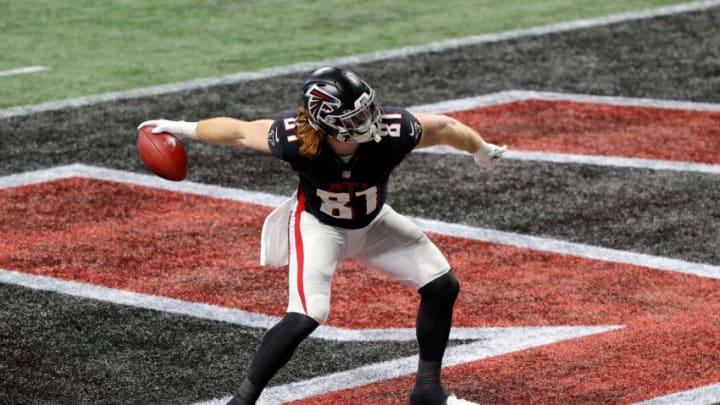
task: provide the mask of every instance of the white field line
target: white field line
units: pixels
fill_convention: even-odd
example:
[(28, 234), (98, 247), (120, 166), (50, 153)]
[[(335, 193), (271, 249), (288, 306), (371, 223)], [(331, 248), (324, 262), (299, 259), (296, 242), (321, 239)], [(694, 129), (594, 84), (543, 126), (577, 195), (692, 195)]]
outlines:
[[(281, 320), (277, 317), (214, 305), (139, 293), (57, 278), (30, 274), (0, 268), (0, 283), (15, 285), (28, 288), (134, 307), (193, 317), (208, 320), (255, 328), (268, 329)], [(319, 339), (338, 341), (415, 341), (415, 328), (351, 329), (322, 325), (313, 332), (312, 336)], [(451, 340), (466, 340), (489, 339), (497, 335), (505, 335), (509, 333), (527, 333), (540, 331), (545, 334), (549, 333), (553, 330), (564, 331), (568, 328), (602, 328), (603, 330), (616, 329), (622, 326), (609, 326), (545, 327), (500, 328), (459, 327), (451, 331)]]
[(268, 68), (250, 72), (240, 72), (219, 77), (201, 78), (187, 81), (122, 91), (47, 102), (38, 104), (13, 107), (0, 110), (0, 119), (68, 108), (84, 106), (107, 102), (158, 95), (219, 85), (224, 85), (297, 73), (304, 73), (325, 65), (347, 65), (367, 63), (431, 52), (436, 52), (486, 43), (498, 42), (518, 38), (544, 35), (554, 33), (572, 31), (623, 22), (657, 17), (707, 9), (720, 5), (720, 0), (705, 0), (668, 6), (621, 13), (601, 17), (584, 19), (496, 33), (444, 40), (415, 46), (410, 46), (343, 57), (296, 63), (288, 65)]
[(6, 70), (0, 72), (0, 77), (16, 75), (31, 73), (48, 70), (50, 68), (43, 66), (28, 66), (30, 67), (25, 67)]
[[(697, 111), (709, 111), (716, 112), (720, 111), (720, 104), (638, 98), (599, 96), (565, 93), (546, 92), (519, 90), (511, 90), (491, 94), (410, 107), (411, 112), (426, 112), (445, 113), (468, 110), (528, 100), (566, 101), (584, 103), (666, 109)], [(633, 158), (613, 156), (600, 156), (524, 151), (512, 150), (512, 144), (510, 149), (504, 156), (509, 159), (574, 164), (584, 164), (604, 166), (705, 173), (714, 174), (720, 174), (720, 165), (690, 162)], [(466, 154), (448, 146), (439, 146), (417, 150), (422, 153), (457, 154)]]
[(685, 391), (672, 394), (633, 404), (634, 405), (716, 405), (720, 403), (720, 383), (717, 383)]
[[(268, 329), (281, 319), (275, 317), (218, 306), (138, 293), (72, 281), (0, 269), (0, 283), (123, 305), (250, 327)], [(472, 343), (449, 347), (444, 358), (444, 367), (450, 367), (491, 357), (575, 338), (622, 329), (621, 325), (595, 325), (591, 326), (528, 326), (524, 327), (452, 328), (450, 339), (477, 340)], [(261, 404), (277, 404), (411, 374), (415, 372), (418, 359), (416, 355), (403, 358), (372, 364), (355, 369), (336, 373), (307, 380), (270, 388), (264, 392)], [(321, 325), (311, 336), (315, 338), (336, 341), (412, 341), (416, 340), (414, 328), (364, 329), (348, 329)], [(218, 403), (217, 399), (203, 403)], [(226, 404), (230, 397), (222, 399)]]
[[(455, 224), (434, 220), (410, 217), (425, 231), (445, 235), (495, 243), (536, 250), (597, 260), (626, 264), (711, 278), (720, 279), (720, 266), (607, 248), (547, 238)], [(188, 181), (178, 182), (167, 181), (155, 176), (78, 164), (0, 177), (0, 189), (46, 182), (71, 177), (81, 177), (141, 185), (171, 191), (201, 195), (273, 207), (283, 202), (287, 197), (266, 193), (262, 193), (202, 184)]]
[[(274, 405), (303, 399), (399, 377), (415, 373), (417, 369), (418, 356), (410, 356), (368, 365), (354, 369), (278, 386), (269, 387), (265, 390), (257, 404), (266, 405)], [(559, 327), (524, 329), (526, 328), (508, 328), (497, 335), (489, 335), (487, 340), (449, 347), (443, 359), (443, 367), (450, 367), (535, 347), (619, 329), (613, 326), (600, 326), (598, 327)], [(193, 405), (215, 405), (226, 404), (230, 397), (199, 402)]]
[[(554, 153), (509, 150), (505, 153), (504, 158), (517, 160), (547, 162), (566, 164), (577, 164), (629, 168), (703, 173), (712, 174), (720, 174), (720, 165), (689, 162), (685, 162), (621, 157), (615, 156), (600, 156)], [(442, 146), (437, 146), (415, 150), (419, 153), (452, 154), (467, 154), (467, 153), (450, 147)]]
[(720, 111), (720, 104), (644, 98), (636, 98), (609, 96), (601, 96), (569, 93), (549, 92), (526, 90), (508, 90), (490, 94), (451, 100), (441, 102), (410, 107), (408, 109), (414, 112), (423, 112), (446, 113), (504, 104), (529, 100), (564, 101), (635, 107), (697, 111)]
[(518, 160), (537, 161), (570, 164), (579, 164), (616, 167), (672, 171), (706, 173), (709, 174), (720, 174), (720, 165), (689, 162), (659, 160), (621, 157), (613, 156), (598, 156), (522, 151), (515, 151), (509, 150), (506, 158)]

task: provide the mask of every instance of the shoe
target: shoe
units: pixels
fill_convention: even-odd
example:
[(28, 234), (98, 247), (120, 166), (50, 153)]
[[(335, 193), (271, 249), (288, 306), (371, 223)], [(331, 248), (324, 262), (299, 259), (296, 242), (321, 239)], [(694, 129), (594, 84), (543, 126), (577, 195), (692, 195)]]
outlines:
[(457, 398), (455, 395), (451, 395), (447, 398), (446, 403), (446, 405), (479, 405), (478, 403), (469, 401), (467, 400)]

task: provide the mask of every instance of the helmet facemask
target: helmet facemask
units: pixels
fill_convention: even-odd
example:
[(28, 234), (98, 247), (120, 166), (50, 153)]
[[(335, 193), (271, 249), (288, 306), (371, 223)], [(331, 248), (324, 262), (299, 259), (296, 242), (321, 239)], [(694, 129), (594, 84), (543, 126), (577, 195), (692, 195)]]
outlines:
[(308, 123), (314, 128), (321, 131), (326, 135), (342, 142), (355, 143), (361, 143), (381, 140), (381, 115), (375, 92), (370, 86), (351, 71), (335, 67), (324, 67), (312, 72), (305, 80), (302, 90), (303, 104), (308, 114)]
[(362, 143), (372, 141), (378, 142), (381, 140), (380, 129), (381, 116), (379, 107), (375, 97), (375, 91), (371, 87), (368, 92), (364, 92), (355, 102), (354, 110), (337, 115), (326, 115), (320, 118), (324, 124), (331, 128), (337, 133), (333, 135), (338, 141), (352, 143)]

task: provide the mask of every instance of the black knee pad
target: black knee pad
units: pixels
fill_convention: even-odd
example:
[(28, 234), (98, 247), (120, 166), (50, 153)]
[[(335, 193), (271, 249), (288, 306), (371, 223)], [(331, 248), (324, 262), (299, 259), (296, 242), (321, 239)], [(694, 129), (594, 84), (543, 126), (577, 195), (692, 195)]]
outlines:
[(423, 300), (424, 299), (430, 299), (432, 300), (437, 299), (453, 301), (454, 302), (459, 292), (460, 286), (459, 282), (452, 272), (451, 270), (440, 277), (427, 284), (418, 290)]
[(288, 312), (278, 324), (269, 331), (281, 337), (284, 343), (296, 346), (302, 341), (320, 325), (312, 318), (304, 314)]
[(437, 362), (438, 368), (437, 384), (432, 381), (428, 383), (432, 391), (439, 387), (439, 365), (442, 359), (448, 340), (451, 327), (454, 305), (459, 292), (459, 282), (452, 272), (447, 273), (427, 284), (420, 289), (421, 299), (416, 325), (416, 335), (420, 351), (420, 359), (429, 362)]

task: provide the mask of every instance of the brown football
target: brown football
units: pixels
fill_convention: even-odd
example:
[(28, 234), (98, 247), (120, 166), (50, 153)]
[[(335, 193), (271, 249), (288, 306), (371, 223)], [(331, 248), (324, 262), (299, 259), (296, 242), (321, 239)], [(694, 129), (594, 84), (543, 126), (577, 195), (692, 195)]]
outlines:
[(169, 133), (161, 133), (155, 134), (151, 133), (154, 126), (145, 125), (138, 130), (138, 139), (137, 144), (139, 153), (142, 160), (146, 167), (155, 174), (168, 180), (179, 181), (184, 179), (187, 175), (188, 169), (187, 156), (182, 143), (178, 138)]

